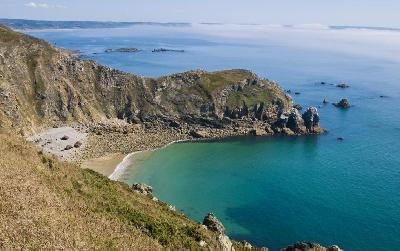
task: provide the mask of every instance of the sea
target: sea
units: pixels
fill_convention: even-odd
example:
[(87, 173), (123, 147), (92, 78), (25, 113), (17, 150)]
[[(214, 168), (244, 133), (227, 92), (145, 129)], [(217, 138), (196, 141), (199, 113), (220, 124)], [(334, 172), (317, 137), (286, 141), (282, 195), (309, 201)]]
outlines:
[[(240, 137), (221, 140), (176, 143), (135, 157), (118, 179), (129, 184), (141, 181), (152, 186), (156, 197), (173, 205), (193, 220), (200, 222), (208, 212), (213, 212), (223, 223), (229, 236), (235, 239), (248, 241), (258, 246), (266, 246), (274, 251), (298, 241), (317, 242), (327, 246), (335, 244), (346, 250), (400, 250), (400, 31), (396, 29), (370, 29), (366, 27), (334, 27), (319, 25), (255, 25), (221, 24), (159, 25), (151, 23), (117, 28), (44, 29), (22, 31), (37, 37), (42, 38), (57, 46), (79, 51), (82, 58), (90, 59), (113, 68), (144, 76), (155, 77), (195, 69), (212, 71), (236, 68), (250, 69), (261, 77), (276, 81), (286, 90), (291, 90), (295, 102), (305, 107), (317, 106), (321, 119), (321, 126), (329, 130), (325, 135), (290, 137)], [(344, 110), (331, 105), (343, 98), (349, 99), (352, 108)], [(132, 47), (142, 50), (134, 53), (115, 52), (106, 54), (105, 49), (114, 49)], [(158, 47), (183, 51), (151, 52)], [(335, 86), (344, 82), (351, 87), (343, 89)], [(323, 104), (324, 98), (331, 103)]]

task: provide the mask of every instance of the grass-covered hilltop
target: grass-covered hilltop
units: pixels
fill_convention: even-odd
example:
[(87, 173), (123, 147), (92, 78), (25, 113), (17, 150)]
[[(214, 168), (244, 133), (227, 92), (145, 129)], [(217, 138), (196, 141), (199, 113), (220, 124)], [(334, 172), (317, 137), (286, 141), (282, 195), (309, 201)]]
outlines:
[[(94, 171), (81, 168), (80, 164), (86, 160), (114, 153), (126, 154), (137, 150), (152, 149), (173, 141), (184, 139), (221, 137), (251, 134), (256, 136), (280, 134), (291, 135), (304, 135), (324, 132), (319, 126), (319, 116), (315, 108), (308, 108), (303, 115), (293, 106), (292, 99), (274, 82), (260, 78), (248, 71), (239, 69), (215, 72), (209, 72), (197, 70), (158, 78), (147, 78), (111, 69), (88, 60), (83, 60), (62, 49), (56, 48), (46, 42), (0, 26), (0, 245), (0, 249), (104, 249), (133, 250), (188, 249), (228, 250), (257, 249), (247, 242), (232, 241), (225, 234), (222, 224), (211, 214), (206, 217), (203, 223), (195, 223), (169, 205), (154, 197), (148, 187), (142, 185), (131, 188), (126, 184), (112, 180)], [(55, 139), (37, 137), (42, 133), (56, 130), (69, 127), (82, 137), (76, 143), (68, 135)], [(315, 243), (301, 242), (282, 250), (340, 250), (335, 245), (327, 249)], [(73, 145), (64, 146), (59, 142), (69, 142)]]

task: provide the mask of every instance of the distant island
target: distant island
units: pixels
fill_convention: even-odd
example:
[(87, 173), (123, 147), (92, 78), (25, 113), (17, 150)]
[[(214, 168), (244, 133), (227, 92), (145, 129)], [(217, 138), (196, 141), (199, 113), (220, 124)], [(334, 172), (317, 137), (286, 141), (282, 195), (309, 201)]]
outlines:
[(166, 26), (181, 26), (179, 27), (191, 26), (191, 23), (175, 23), (169, 22), (165, 23), (157, 22), (128, 22), (98, 21), (54, 21), (38, 20), (16, 19), (0, 19), (0, 24), (5, 25), (14, 29), (22, 30), (37, 29), (87, 29), (110, 28), (124, 28), (133, 26), (138, 25)]
[(172, 49), (160, 48), (156, 48), (158, 49), (153, 49), (152, 52), (186, 52), (183, 50)]
[(117, 52), (126, 52), (128, 53), (133, 52), (137, 52), (141, 51), (141, 49), (135, 48), (123, 48), (113, 49), (109, 48), (111, 49), (106, 49), (105, 51), (106, 53)]

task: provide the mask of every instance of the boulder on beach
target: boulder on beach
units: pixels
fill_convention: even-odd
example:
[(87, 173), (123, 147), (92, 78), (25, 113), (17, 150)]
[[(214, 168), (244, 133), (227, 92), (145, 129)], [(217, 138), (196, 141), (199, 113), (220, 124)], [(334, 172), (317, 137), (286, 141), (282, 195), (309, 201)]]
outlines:
[(69, 138), (69, 136), (65, 135), (62, 137), (61, 136), (61, 140), (68, 140)]
[(190, 135), (195, 138), (207, 138), (209, 137), (209, 133), (207, 131), (203, 130), (192, 130), (191, 132), (190, 130)]
[(153, 188), (150, 186), (146, 184), (142, 183), (134, 183), (132, 186), (132, 190), (138, 193), (145, 195), (149, 195), (149, 194), (151, 195), (153, 191)]
[(82, 142), (78, 141), (74, 144), (75, 149), (76, 148), (79, 148), (82, 144)]
[(346, 109), (351, 107), (349, 100), (345, 98), (344, 98), (339, 101), (339, 102), (333, 104), (337, 107)]
[(69, 150), (73, 148), (71, 145), (67, 145), (64, 149), (65, 150)]

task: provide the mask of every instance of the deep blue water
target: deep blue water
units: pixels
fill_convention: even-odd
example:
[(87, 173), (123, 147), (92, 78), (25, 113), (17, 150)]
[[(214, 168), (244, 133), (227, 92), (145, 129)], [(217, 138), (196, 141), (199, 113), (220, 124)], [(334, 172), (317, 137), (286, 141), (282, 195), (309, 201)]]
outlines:
[[(129, 169), (120, 179), (130, 183), (145, 182), (153, 186), (157, 197), (172, 204), (196, 221), (201, 221), (207, 212), (212, 211), (223, 221), (229, 235), (238, 239), (245, 239), (261, 246), (265, 245), (274, 250), (303, 239), (318, 242), (326, 245), (337, 244), (346, 250), (396, 250), (400, 245), (400, 45), (400, 33), (372, 31), (353, 31), (269, 29), (247, 33), (242, 30), (200, 31), (190, 28), (142, 27), (129, 29), (108, 29), (64, 31), (38, 31), (29, 33), (66, 48), (82, 50), (82, 57), (92, 59), (115, 68), (147, 76), (156, 76), (198, 68), (209, 70), (232, 68), (246, 68), (254, 71), (261, 76), (278, 81), (284, 88), (302, 92), (292, 98), (304, 106), (319, 106), (322, 124), (330, 132), (322, 136), (257, 138), (253, 137), (234, 138), (216, 142), (178, 143), (156, 151), (140, 160), (135, 169)], [(336, 101), (345, 96), (354, 105), (348, 110), (340, 110), (330, 104), (322, 106), (322, 100)], [(105, 48), (136, 47), (144, 50), (137, 53), (103, 53)], [(152, 49), (160, 47), (175, 49), (184, 49), (186, 53), (151, 53)], [(348, 89), (337, 88), (333, 85), (343, 81), (351, 85)], [(337, 141), (338, 136), (343, 137), (344, 141)], [(328, 85), (317, 84), (324, 80)]]

